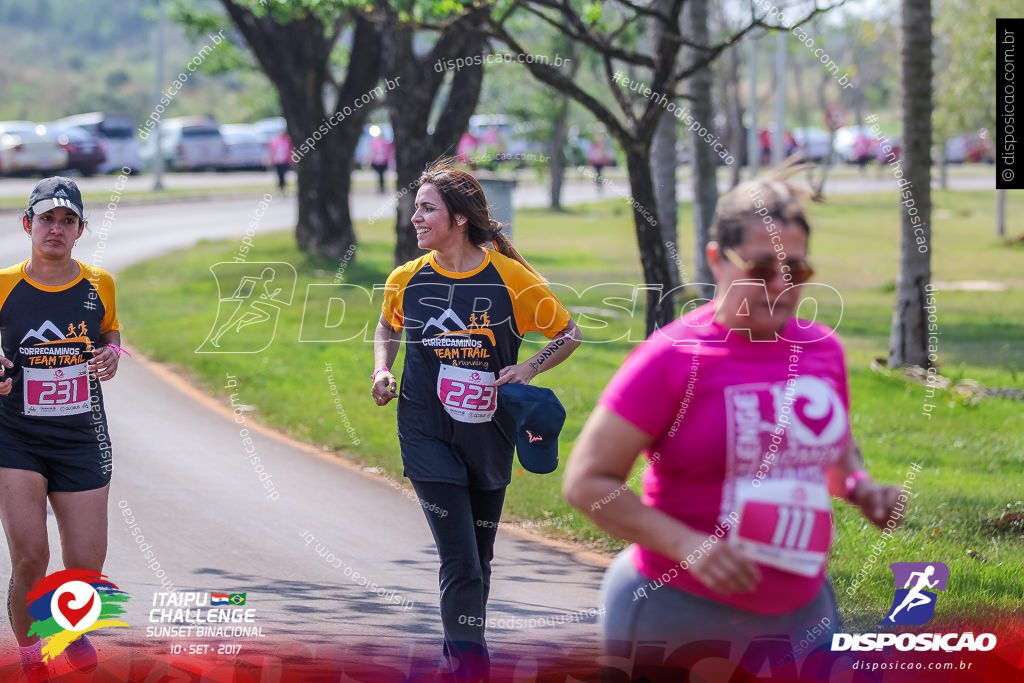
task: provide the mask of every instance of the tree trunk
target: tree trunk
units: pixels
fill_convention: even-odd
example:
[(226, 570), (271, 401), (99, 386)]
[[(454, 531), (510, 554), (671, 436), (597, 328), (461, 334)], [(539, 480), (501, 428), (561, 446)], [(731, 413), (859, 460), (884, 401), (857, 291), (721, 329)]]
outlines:
[(940, 187), (943, 191), (948, 189), (948, 160), (946, 144), (941, 144), (939, 152), (940, 156), (939, 160), (940, 168)]
[(562, 211), (561, 198), (562, 186), (564, 181), (565, 165), (564, 151), (567, 138), (568, 126), (568, 119), (570, 104), (569, 98), (563, 95), (557, 95), (560, 99), (559, 110), (554, 120), (552, 127), (551, 143), (549, 149), (550, 197), (550, 209), (557, 211)]
[(905, 145), (905, 176), (910, 182), (901, 195), (901, 253), (897, 303), (893, 316), (888, 363), (890, 368), (904, 365), (929, 366), (927, 313), (924, 309), (930, 285), (930, 239), (931, 211), (930, 184), (932, 133), (931, 123), (932, 99), (932, 17), (930, 0), (903, 0), (902, 11), (903, 44), (901, 50), (903, 93), (903, 126)]
[[(571, 104), (571, 99), (565, 95), (554, 90), (554, 95), (560, 99), (552, 126), (551, 143), (549, 152), (550, 192), (550, 209), (558, 211), (562, 211), (561, 196), (566, 164), (564, 154), (568, 130), (568, 122)], [(574, 78), (578, 68), (579, 62), (577, 45), (576, 41), (559, 41), (560, 49), (564, 49), (571, 60), (569, 68), (569, 77)]]
[(724, 84), (723, 91), (726, 95), (728, 138), (729, 151), (733, 152), (734, 161), (730, 167), (730, 187), (734, 187), (741, 182), (741, 169), (746, 152), (745, 148), (746, 142), (743, 124), (743, 113), (740, 92), (740, 55), (738, 46), (728, 50), (728, 64), (729, 72)]
[(297, 211), (296, 242), (301, 251), (311, 254), (320, 254), (341, 259), (356, 242), (348, 201), (353, 163), (354, 140), (343, 140), (338, 131), (323, 137), (316, 147), (296, 165), (297, 181)]
[(626, 149), (626, 159), (634, 212), (634, 223), (647, 295), (645, 328), (648, 336), (674, 319), (674, 302), (676, 293), (673, 289), (669, 265), (658, 219), (653, 181), (650, 167), (648, 151), (645, 145), (636, 144)]
[[(328, 110), (324, 102), (325, 87), (328, 82), (328, 63), (336, 40), (338, 27), (326, 27), (320, 17), (312, 13), (298, 15), (286, 23), (277, 23), (269, 13), (257, 17), (249, 10), (230, 0), (221, 0), (232, 22), (246, 40), (255, 58), (276, 89), (293, 147), (297, 154), (298, 202), (297, 244), (303, 252), (342, 257), (356, 241), (347, 200), (355, 146), (370, 108), (353, 108), (349, 116), (336, 116), (332, 126), (328, 121), (333, 114), (371, 90), (379, 78), (380, 38), (378, 28), (362, 14), (355, 14), (351, 53), (361, 57), (352, 60), (334, 106)], [(304, 152), (301, 146), (319, 129), (320, 140), (310, 139)]]
[(479, 30), (480, 20), (478, 14), (469, 14), (448, 25), (439, 36), (432, 50), (422, 57), (417, 57), (413, 47), (414, 31), (391, 14), (385, 29), (384, 53), (387, 57), (387, 73), (400, 84), (388, 99), (389, 114), (394, 133), (397, 180), (399, 191), (396, 213), (394, 264), (399, 265), (421, 255), (410, 220), (413, 216), (417, 180), (427, 166), (442, 156), (454, 156), (459, 141), (478, 102), (483, 76), (483, 64), (464, 66), (456, 72), (432, 134), (427, 131), (438, 94), (444, 81), (445, 71), (437, 72), (434, 67), (438, 61), (480, 55), (485, 47), (485, 38)]
[(666, 111), (662, 114), (655, 130), (651, 151), (651, 166), (660, 223), (662, 239), (669, 254), (671, 283), (674, 288), (688, 279), (685, 267), (682, 263), (678, 240), (677, 222), (678, 218), (678, 206), (676, 182), (677, 161), (676, 156), (676, 118)]
[[(671, 285), (673, 289), (690, 279), (682, 262), (681, 253), (678, 242), (678, 207), (676, 174), (678, 165), (676, 151), (678, 121), (669, 111), (663, 111), (659, 116), (652, 139), (650, 161), (662, 238), (671, 267), (669, 271)], [(668, 26), (664, 22), (651, 20), (652, 50), (661, 41)], [(671, 12), (671, 0), (657, 0), (653, 5), (653, 9), (667, 14)]]
[[(691, 132), (690, 138), (692, 154), (695, 240), (694, 244), (695, 282), (699, 284), (701, 298), (710, 299), (714, 295), (713, 279), (707, 259), (705, 250), (710, 238), (711, 223), (718, 200), (717, 177), (718, 156), (712, 147), (695, 132)], [(694, 119), (710, 129), (713, 121), (712, 96), (712, 76), (710, 64), (694, 72), (689, 84)], [(709, 41), (708, 26), (707, 0), (690, 0), (687, 7), (688, 33), (691, 40), (697, 45), (707, 45)], [(704, 57), (701, 50), (691, 49), (687, 51), (694, 60)]]

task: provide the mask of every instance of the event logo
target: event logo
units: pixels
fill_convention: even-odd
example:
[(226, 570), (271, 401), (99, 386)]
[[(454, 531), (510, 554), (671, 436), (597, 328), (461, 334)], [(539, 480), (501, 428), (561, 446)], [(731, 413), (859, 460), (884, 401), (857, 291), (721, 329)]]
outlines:
[(27, 597), (28, 614), (35, 620), (27, 635), (37, 635), (43, 642), (42, 654), (45, 660), (54, 659), (85, 633), (107, 627), (129, 627), (127, 623), (114, 618), (124, 613), (128, 595), (95, 570), (67, 569), (52, 574), (37, 582)]
[[(946, 591), (949, 574), (948, 566), (940, 562), (898, 562), (890, 564), (896, 588), (892, 605), (880, 625), (891, 626), (895, 625), (916, 626), (925, 624), (933, 617), (937, 595), (934, 591)], [(991, 633), (914, 633), (877, 632), (859, 634), (833, 633), (831, 651), (883, 651), (890, 646), (899, 651), (937, 652), (990, 651), (997, 645), (997, 637)]]
[(944, 563), (938, 562), (914, 563), (910, 562), (899, 562), (890, 564), (896, 586), (895, 595), (887, 617), (883, 620), (882, 624), (911, 625), (923, 625), (933, 617), (937, 598), (937, 591), (946, 591), (949, 572), (948, 568)]
[(257, 353), (266, 349), (274, 339), (282, 308), (291, 305), (297, 278), (295, 268), (290, 264), (282, 262), (219, 262), (210, 267), (218, 286), (218, 308), (216, 318), (206, 338), (194, 352), (199, 353)]

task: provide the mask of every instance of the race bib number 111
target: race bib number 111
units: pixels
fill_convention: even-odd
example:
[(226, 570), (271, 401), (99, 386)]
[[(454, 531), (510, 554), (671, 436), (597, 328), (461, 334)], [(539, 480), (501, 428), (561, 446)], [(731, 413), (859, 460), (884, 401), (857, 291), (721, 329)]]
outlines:
[(740, 515), (739, 523), (730, 529), (730, 540), (751, 560), (789, 572), (808, 577), (817, 576), (825, 564), (832, 536), (831, 501), (824, 484), (786, 479), (782, 480), (764, 480), (759, 487), (749, 486), (736, 493)]

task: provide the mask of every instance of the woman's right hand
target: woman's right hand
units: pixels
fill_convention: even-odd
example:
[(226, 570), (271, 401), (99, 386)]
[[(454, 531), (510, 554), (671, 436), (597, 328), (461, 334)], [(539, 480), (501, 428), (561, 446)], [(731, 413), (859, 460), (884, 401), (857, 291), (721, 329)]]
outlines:
[[(697, 579), (712, 591), (724, 595), (736, 592), (743, 593), (754, 591), (761, 580), (761, 574), (756, 564), (745, 556), (741, 551), (726, 540), (722, 540), (712, 545), (711, 549), (690, 565), (689, 570)], [(688, 553), (692, 555), (700, 550), (700, 543), (707, 539), (703, 539)]]
[[(9, 377), (0, 382), (0, 395), (8, 395), (12, 389), (13, 378)], [(14, 363), (5, 357), (0, 356), (0, 376), (2, 376), (6, 370), (14, 367)]]
[(384, 406), (393, 399), (398, 397), (396, 379), (390, 371), (382, 370), (375, 375), (371, 391), (372, 396), (378, 406)]

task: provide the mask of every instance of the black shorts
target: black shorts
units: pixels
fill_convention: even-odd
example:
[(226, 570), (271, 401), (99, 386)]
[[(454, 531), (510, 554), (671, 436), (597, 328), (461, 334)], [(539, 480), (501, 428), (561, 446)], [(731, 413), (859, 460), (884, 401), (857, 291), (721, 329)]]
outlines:
[(112, 469), (111, 451), (109, 441), (75, 444), (60, 450), (50, 447), (40, 448), (14, 435), (0, 425), (0, 468), (23, 469), (37, 472), (47, 479), (47, 492), (80, 492), (101, 488), (109, 483)]
[(481, 490), (495, 490), (510, 485), (515, 444), (508, 435), (515, 433), (515, 425), (500, 408), (492, 421), (475, 424), (457, 422), (445, 414), (441, 417), (442, 425), (439, 435), (429, 434), (423, 431), (406, 427), (399, 430), (399, 440), (405, 476), (413, 481), (454, 484)]

